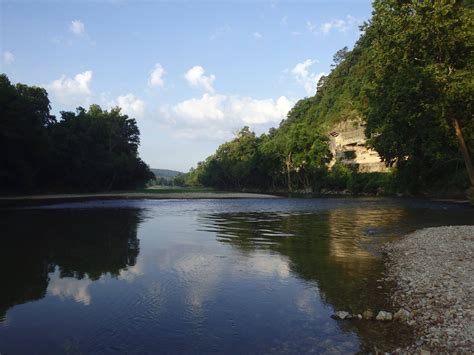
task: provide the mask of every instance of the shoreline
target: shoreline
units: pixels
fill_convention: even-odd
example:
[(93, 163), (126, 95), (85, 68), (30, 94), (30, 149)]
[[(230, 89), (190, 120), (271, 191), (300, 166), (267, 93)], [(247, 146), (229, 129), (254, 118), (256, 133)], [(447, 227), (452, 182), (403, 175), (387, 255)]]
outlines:
[(11, 207), (31, 205), (71, 202), (79, 202), (99, 200), (144, 199), (155, 199), (159, 200), (164, 199), (250, 199), (274, 199), (281, 198), (280, 196), (265, 194), (254, 193), (226, 192), (212, 192), (208, 191), (200, 192), (184, 192), (129, 192), (76, 194), (58, 194), (36, 195), (14, 196), (0, 196), (0, 207)]
[(414, 327), (416, 341), (400, 353), (440, 353), (471, 353), (474, 349), (474, 307), (473, 303), (474, 281), (474, 226), (465, 226), (448, 226), (422, 229), (407, 235), (399, 240), (388, 243), (383, 248), (386, 258), (386, 274), (385, 281), (395, 283), (395, 291), (391, 296), (391, 301), (395, 309), (401, 308), (410, 312), (410, 318), (406, 320)]
[(410, 199), (414, 198), (434, 202), (445, 203), (470, 206), (470, 201), (462, 199), (443, 199), (426, 196), (385, 196), (365, 194), (300, 194), (296, 193), (290, 194), (283, 194), (278, 192), (270, 193), (247, 191), (188, 191), (184, 190), (180, 191), (175, 189), (167, 193), (166, 189), (156, 191), (152, 189), (153, 192), (136, 191), (85, 193), (57, 193), (28, 195), (0, 196), (0, 208), (46, 205), (51, 204), (73, 202), (81, 202), (99, 200), (114, 200), (129, 199), (133, 200), (152, 199), (160, 200), (165, 199), (186, 200), (191, 199), (270, 199), (293, 198), (305, 199), (312, 198), (377, 198)]

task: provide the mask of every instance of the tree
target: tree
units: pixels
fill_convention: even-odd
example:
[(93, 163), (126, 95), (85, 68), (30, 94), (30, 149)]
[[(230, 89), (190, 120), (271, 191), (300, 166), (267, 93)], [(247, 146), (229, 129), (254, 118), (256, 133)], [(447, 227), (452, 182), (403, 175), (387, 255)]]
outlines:
[(333, 57), (333, 61), (335, 63), (331, 65), (334, 67), (336, 67), (343, 62), (346, 58), (349, 52), (348, 47), (346, 46), (336, 52)]
[(55, 122), (54, 116), (50, 115), (50, 103), (45, 89), (37, 87), (31, 87), (21, 84), (12, 85), (6, 75), (2, 74), (0, 78), (0, 148), (1, 152), (0, 159), (0, 191), (16, 192), (21, 191), (31, 191), (39, 187), (43, 183), (44, 174), (47, 170), (48, 156), (50, 149), (50, 145), (48, 133), (50, 128)]
[(456, 146), (456, 136), (469, 176), (471, 185), (474, 186), (474, 173), (468, 147), (472, 142), (464, 143), (463, 130), (472, 130), (473, 120), (473, 99), (474, 85), (472, 79), (474, 60), (474, 12), (464, 1), (419, 1), (375, 0), (374, 5), (374, 15), (365, 33), (373, 39), (373, 63), (375, 70), (375, 75), (369, 95), (369, 104), (367, 110), (367, 133), (371, 138), (370, 142), (389, 165), (397, 164), (400, 168), (409, 167), (417, 188), (429, 178), (429, 172), (433, 177), (433, 167), (443, 165), (437, 162), (447, 162), (459, 155), (459, 150)]
[(308, 189), (318, 183), (318, 178), (322, 178), (327, 170), (327, 165), (330, 161), (332, 157), (329, 148), (329, 141), (327, 137), (316, 130), (301, 123), (291, 126), (288, 135), (288, 139), (286, 149), (286, 164), (287, 170), (289, 191), (292, 191), (292, 187), (291, 176), (294, 175), (297, 180), (296, 185)]
[(138, 156), (139, 137), (140, 133), (135, 120), (121, 113), (120, 108), (116, 107), (109, 111), (103, 110), (97, 105), (91, 105), (89, 110), (79, 107), (76, 113), (70, 112), (61, 112), (61, 120), (53, 126), (51, 135), (54, 148), (54, 181), (53, 186), (63, 189), (82, 190), (105, 190), (131, 188), (146, 182), (154, 177), (148, 167)]

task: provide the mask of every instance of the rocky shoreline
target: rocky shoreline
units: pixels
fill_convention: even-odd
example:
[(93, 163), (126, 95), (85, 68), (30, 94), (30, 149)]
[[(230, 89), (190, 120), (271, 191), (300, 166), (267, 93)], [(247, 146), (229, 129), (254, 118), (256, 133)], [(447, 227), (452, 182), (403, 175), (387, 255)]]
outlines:
[(411, 316), (406, 321), (411, 323), (415, 330), (415, 342), (407, 348), (399, 351), (401, 353), (450, 353), (469, 354), (474, 353), (474, 226), (447, 226), (419, 230), (397, 241), (387, 244), (384, 248), (387, 264), (387, 271), (385, 281), (395, 283), (395, 291), (391, 297), (394, 308), (401, 308), (407, 310)]

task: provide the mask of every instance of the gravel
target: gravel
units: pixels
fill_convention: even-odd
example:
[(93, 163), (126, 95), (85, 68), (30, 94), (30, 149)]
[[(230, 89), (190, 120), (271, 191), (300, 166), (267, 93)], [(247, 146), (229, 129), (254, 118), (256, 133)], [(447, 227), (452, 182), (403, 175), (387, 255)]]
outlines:
[(387, 244), (384, 248), (387, 258), (387, 281), (394, 282), (396, 290), (392, 296), (394, 307), (401, 307), (412, 313), (413, 319), (408, 322), (414, 326), (416, 337), (415, 343), (401, 352), (417, 353), (430, 351), (436, 353), (474, 353), (474, 265), (473, 261), (474, 249), (474, 226), (448, 226), (419, 230), (397, 241)]

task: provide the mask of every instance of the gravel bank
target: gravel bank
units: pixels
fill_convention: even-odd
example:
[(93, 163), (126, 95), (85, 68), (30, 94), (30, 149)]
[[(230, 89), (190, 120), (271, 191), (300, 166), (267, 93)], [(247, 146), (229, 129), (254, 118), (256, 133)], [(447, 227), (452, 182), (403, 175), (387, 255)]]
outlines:
[(422, 229), (384, 247), (387, 257), (387, 281), (395, 282), (396, 290), (392, 298), (395, 307), (401, 307), (413, 313), (412, 323), (415, 328), (417, 341), (404, 352), (414, 353), (425, 350), (437, 353), (474, 353), (474, 226), (448, 226), (444, 227)]

